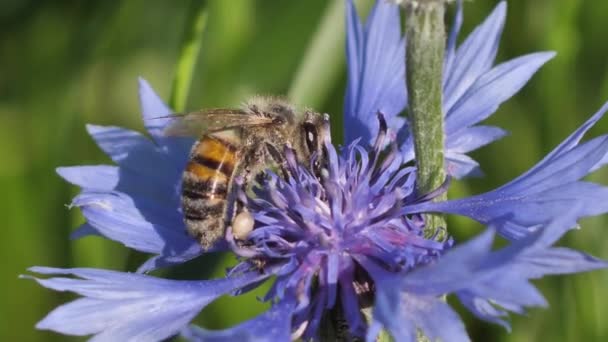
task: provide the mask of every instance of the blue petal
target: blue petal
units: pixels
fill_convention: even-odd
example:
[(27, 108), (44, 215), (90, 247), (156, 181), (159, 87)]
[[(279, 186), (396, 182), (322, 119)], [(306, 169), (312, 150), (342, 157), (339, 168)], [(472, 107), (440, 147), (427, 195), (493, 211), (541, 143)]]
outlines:
[(494, 61), (498, 47), (500, 38), (504, 24), (506, 13), (506, 2), (501, 2), (481, 25), (476, 28), (459, 48), (456, 53), (450, 69), (445, 71), (446, 78), (444, 86), (444, 108), (449, 109), (477, 79), (482, 74), (489, 70)]
[(224, 244), (219, 244), (211, 248), (204, 251), (201, 248), (199, 244), (187, 244), (185, 247), (179, 248), (179, 246), (171, 246), (171, 248), (167, 248), (161, 253), (150, 258), (137, 268), (136, 273), (147, 273), (157, 269), (170, 267), (173, 266), (178, 265), (198, 257), (204, 253), (223, 251), (227, 250), (227, 246)]
[(522, 88), (537, 70), (556, 54), (552, 52), (543, 52), (523, 56), (498, 65), (488, 72), (482, 75), (462, 94), (454, 105), (443, 109), (447, 112), (446, 121), (446, 131), (448, 135), (461, 129), (477, 123), (485, 119), (497, 110), (499, 105), (511, 97)]
[(372, 322), (366, 337), (366, 341), (370, 342), (375, 341), (381, 327), (389, 331), (395, 341), (412, 342), (416, 341), (416, 329), (412, 317), (406, 316), (401, 304), (401, 293), (393, 287), (388, 282), (379, 284), (375, 278), (377, 288), (375, 296)]
[(177, 208), (179, 205), (179, 191), (177, 181), (170, 179), (156, 180), (143, 177), (139, 174), (131, 170), (114, 166), (106, 165), (100, 165), (90, 166), (85, 166), (60, 167), (56, 170), (59, 175), (67, 181), (84, 189), (102, 192), (115, 190), (135, 196), (149, 197), (163, 203), (168, 208)]
[(348, 0), (346, 14), (347, 26), (347, 45), (348, 81), (345, 99), (344, 124), (345, 140), (347, 144), (360, 137), (367, 143), (371, 142), (377, 131), (375, 116), (379, 110), (383, 113), (391, 125), (396, 128), (403, 124), (403, 120), (397, 120), (397, 116), (404, 108), (407, 101), (405, 82), (405, 42), (401, 35), (399, 13), (399, 7), (384, 1), (377, 1), (369, 16), (365, 29), (363, 31), (352, 0)]
[(354, 262), (350, 261), (345, 268), (347, 268), (343, 273), (339, 280), (340, 286), (340, 293), (342, 309), (350, 331), (354, 336), (364, 335), (366, 325), (363, 320), (360, 309), (358, 296), (353, 286), (354, 280)]
[(584, 134), (608, 109), (608, 102), (599, 111), (539, 163), (522, 175), (502, 187), (487, 193), (463, 199), (434, 203), (428, 203), (404, 210), (409, 213), (424, 211), (435, 211), (458, 214), (470, 217), (484, 224), (493, 226), (504, 236), (510, 239), (518, 239), (524, 237), (541, 225), (546, 224), (555, 217), (577, 204), (581, 204), (569, 225), (574, 226), (579, 218), (608, 212), (608, 188), (579, 180), (602, 164), (608, 153), (608, 135), (601, 136), (579, 145), (577, 145)]
[(402, 308), (405, 312), (404, 315), (411, 318), (415, 324), (430, 341), (458, 342), (470, 340), (462, 321), (456, 312), (452, 310), (450, 306), (441, 299), (434, 297), (424, 297), (407, 294), (401, 296), (402, 304)]
[(327, 256), (326, 271), (327, 273), (326, 278), (328, 290), (328, 297), (326, 305), (327, 308), (330, 309), (335, 305), (337, 293), (337, 287), (339, 271), (341, 259), (340, 256), (334, 253), (332, 253)]
[(86, 166), (64, 167), (60, 167), (56, 170), (59, 175), (67, 181), (82, 188), (86, 188), (94, 190), (114, 190), (119, 183), (119, 168), (115, 166), (105, 165), (97, 165), (95, 166)]
[(467, 153), (501, 138), (508, 133), (500, 128), (489, 126), (474, 126), (462, 129), (455, 133), (451, 134), (446, 142), (446, 148), (445, 155), (448, 174), (458, 179), (468, 176), (481, 176), (482, 173), (477, 162), (463, 153)]
[(374, 298), (374, 305), (372, 313), (372, 318), (366, 336), (366, 341), (371, 342), (376, 340), (382, 328), (388, 331), (395, 341), (416, 341), (416, 328), (411, 318), (404, 315), (404, 311), (401, 307), (401, 291), (398, 285), (400, 280), (397, 274), (391, 273), (378, 265), (372, 260), (364, 256), (356, 255), (352, 255), (356, 260), (367, 272), (374, 282), (375, 291)]
[(608, 267), (606, 262), (569, 249), (551, 247), (569, 228), (569, 223), (575, 218), (578, 209), (574, 208), (554, 220), (550, 224), (525, 238), (514, 242), (505, 248), (494, 252), (490, 250), (493, 240), (493, 233), (489, 230), (476, 238), (448, 252), (436, 263), (422, 268), (408, 274), (401, 280), (401, 290), (420, 296), (438, 296), (443, 294), (456, 293), (466, 306), (480, 318), (509, 327), (507, 322), (502, 319), (506, 314), (505, 310), (490, 307), (490, 302), (506, 310), (522, 313), (525, 306), (547, 306), (546, 301), (540, 293), (528, 280), (547, 275), (580, 272)]
[(462, 154), (476, 149), (504, 136), (505, 132), (497, 128), (492, 127), (476, 126), (471, 127), (494, 113), (500, 104), (508, 99), (523, 87), (532, 75), (549, 59), (555, 55), (552, 53), (537, 53), (518, 58), (499, 65), (480, 76), (466, 91), (453, 106), (444, 108), (446, 112), (446, 155), (448, 163), (448, 173), (455, 178), (462, 178), (466, 176), (481, 176), (477, 162)]
[(482, 173), (477, 162), (467, 155), (462, 153), (454, 152), (448, 150), (445, 152), (446, 170), (449, 175), (458, 179), (463, 178), (469, 176), (482, 176)]
[[(87, 130), (104, 152), (115, 162), (122, 168), (132, 171), (140, 176), (145, 177), (150, 181), (157, 181), (162, 184), (168, 181), (175, 182), (178, 180), (185, 164), (179, 165), (175, 163), (151, 141), (139, 133), (118, 127), (109, 127), (91, 125), (87, 125)], [(187, 151), (182, 152), (187, 155)]]
[(295, 305), (295, 301), (288, 296), (275, 304), (264, 314), (240, 324), (232, 328), (219, 331), (213, 331), (194, 326), (190, 326), (182, 331), (182, 336), (190, 341), (220, 342), (223, 341), (251, 341), (260, 342), (291, 341), (292, 318)]
[(159, 205), (149, 204), (149, 208), (145, 210), (146, 213), (159, 214), (160, 224), (154, 226), (136, 206), (132, 198), (122, 193), (117, 192), (111, 193), (101, 193), (85, 191), (75, 198), (72, 204), (81, 209), (88, 223), (104, 236), (122, 243), (129, 247), (145, 252), (153, 253), (163, 249), (165, 242), (159, 234), (158, 230), (170, 232), (171, 224), (179, 222), (179, 217), (175, 216), (173, 220), (169, 217), (162, 215), (163, 211), (158, 212), (163, 207)]
[(599, 259), (584, 253), (565, 248), (551, 248), (553, 249), (539, 251), (529, 255), (524, 255), (519, 258), (525, 266), (525, 269), (517, 270), (524, 273), (531, 278), (539, 278), (546, 274), (569, 274), (598, 269), (606, 266), (605, 262)]
[(425, 296), (434, 295), (441, 295), (462, 289), (472, 282), (473, 277), (478, 269), (490, 252), (494, 238), (493, 230), (489, 229), (473, 239), (462, 245), (457, 246), (449, 251), (436, 263), (431, 266), (420, 268), (407, 275), (402, 281), (402, 288), (412, 293)]
[[(516, 179), (515, 181), (526, 178), (540, 169), (543, 169), (554, 160), (561, 157), (566, 154), (570, 153), (579, 143), (588, 130), (592, 128), (604, 115), (608, 108), (608, 101), (590, 118), (559, 145), (536, 165), (528, 171)], [(594, 165), (594, 168), (601, 163)]]
[(117, 191), (107, 192), (85, 191), (75, 198), (72, 205), (79, 207), (87, 220), (88, 225), (94, 228), (96, 232), (110, 239), (120, 242), (126, 246), (143, 252), (159, 254), (165, 258), (184, 261), (189, 260), (197, 256), (202, 252), (195, 240), (188, 236), (183, 226), (181, 216), (176, 210), (172, 211), (161, 202), (157, 202), (147, 197), (133, 197)]
[[(451, 70), (454, 60), (456, 52), (456, 45), (458, 36), (462, 25), (463, 19), (463, 11), (462, 0), (458, 0), (457, 5), (456, 12), (454, 20), (448, 39), (446, 48), (444, 70)], [(444, 73), (444, 85), (446, 80), (449, 75), (446, 73)]]
[(508, 316), (508, 312), (499, 308), (488, 300), (478, 297), (474, 294), (467, 291), (460, 291), (457, 295), (461, 303), (473, 314), (480, 319), (491, 323), (498, 324), (502, 326), (510, 332), (510, 326), (508, 322), (501, 318)]
[(450, 139), (446, 143), (446, 149), (451, 152), (462, 153), (469, 152), (486, 145), (507, 135), (507, 132), (501, 128), (489, 126), (475, 126), (462, 129), (455, 133), (450, 135)]
[(431, 340), (452, 341), (469, 341), (464, 325), (456, 313), (438, 297), (421, 295), (413, 292), (404, 292), (400, 284), (402, 279), (398, 275), (388, 273), (369, 260), (361, 259), (360, 262), (374, 280), (376, 290), (372, 321), (366, 337), (367, 341), (375, 341), (381, 327), (387, 329), (396, 341), (416, 341), (417, 329), (422, 330), (423, 334)]
[(37, 328), (51, 330), (70, 335), (96, 335), (92, 340), (101, 341), (153, 340), (161, 340), (173, 336), (186, 326), (199, 311), (209, 303), (224, 294), (270, 276), (256, 272), (249, 273), (237, 278), (229, 278), (206, 281), (179, 281), (162, 279), (143, 275), (103, 270), (78, 268), (74, 269), (64, 269), (40, 267), (32, 267), (30, 271), (47, 275), (71, 275), (79, 278), (58, 277), (46, 279), (32, 278), (42, 285), (53, 290), (75, 292), (85, 297), (58, 307), (37, 324)]
[(171, 120), (168, 116), (173, 112), (155, 92), (146, 80), (139, 78), (139, 96), (141, 109), (145, 127), (159, 147), (173, 160), (176, 165), (183, 166), (187, 159), (189, 150), (193, 143), (193, 140), (189, 138), (171, 137), (164, 134), (164, 130)]
[(494, 301), (498, 303), (512, 303), (518, 306), (526, 306), (547, 307), (548, 304), (540, 292), (528, 281), (524, 275), (517, 274), (515, 270), (506, 267), (499, 272), (487, 272), (486, 280), (479, 279), (474, 283), (466, 287), (466, 291), (473, 293), (478, 297)]
[(359, 19), (357, 12), (352, 0), (346, 0), (346, 21), (347, 33), (346, 42), (347, 70), (348, 79), (345, 97), (345, 114), (354, 115), (357, 101), (358, 101), (356, 97), (358, 92), (361, 77), (360, 72), (361, 68), (360, 58), (363, 54), (364, 41), (362, 24)]
[(139, 97), (142, 115), (146, 129), (155, 140), (160, 143), (166, 138), (163, 133), (166, 126), (169, 124), (170, 120), (167, 116), (171, 115), (173, 112), (156, 93), (145, 79), (141, 78), (138, 79), (139, 91)]

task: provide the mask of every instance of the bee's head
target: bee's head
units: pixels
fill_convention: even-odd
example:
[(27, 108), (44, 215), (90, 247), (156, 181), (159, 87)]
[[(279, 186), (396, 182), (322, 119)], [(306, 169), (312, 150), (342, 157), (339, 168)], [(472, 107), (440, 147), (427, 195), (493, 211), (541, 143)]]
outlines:
[(313, 161), (313, 167), (315, 172), (320, 171), (324, 166), (326, 158), (326, 154), (324, 146), (326, 141), (330, 141), (330, 134), (329, 115), (310, 111), (306, 111), (302, 122), (299, 128), (300, 132), (299, 153), (298, 157), (301, 163), (308, 165)]

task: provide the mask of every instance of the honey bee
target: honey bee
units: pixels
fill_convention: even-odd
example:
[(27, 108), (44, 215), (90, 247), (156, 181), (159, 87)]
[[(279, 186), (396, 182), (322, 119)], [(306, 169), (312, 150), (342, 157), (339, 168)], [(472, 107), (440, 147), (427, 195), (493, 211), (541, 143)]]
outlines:
[(231, 226), (236, 240), (244, 240), (253, 228), (254, 220), (235, 199), (235, 180), (238, 176), (246, 187), (250, 186), (256, 178), (269, 168), (276, 168), (285, 172), (284, 148), (288, 145), (292, 148), (299, 163), (319, 169), (323, 162), (323, 142), (329, 138), (329, 115), (307, 110), (298, 113), (293, 106), (283, 99), (271, 97), (254, 97), (245, 103), (241, 109), (213, 109), (172, 116), (173, 120), (165, 130), (165, 134), (171, 136), (199, 136), (199, 140), (193, 145), (182, 179), (181, 203), (185, 225), (189, 234), (197, 239), (203, 248), (208, 249), (225, 236), (226, 227)]

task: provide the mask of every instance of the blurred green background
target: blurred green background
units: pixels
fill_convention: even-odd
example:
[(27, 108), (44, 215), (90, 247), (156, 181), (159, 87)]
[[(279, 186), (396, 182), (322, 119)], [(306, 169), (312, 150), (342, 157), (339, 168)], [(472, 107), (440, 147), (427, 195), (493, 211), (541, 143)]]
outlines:
[[(137, 95), (137, 76), (145, 77), (164, 98), (168, 100), (188, 17), (200, 3), (187, 1), (62, 1), (4, 0), (0, 2), (0, 188), (4, 196), (0, 197), (1, 217), (6, 218), (0, 240), (0, 340), (39, 341), (79, 340), (33, 329), (35, 322), (72, 296), (46, 290), (28, 280), (16, 279), (31, 265), (100, 267), (123, 270), (139, 259), (118, 244), (93, 237), (69, 242), (68, 235), (83, 219), (76, 210), (69, 211), (66, 206), (78, 191), (55, 176), (54, 168), (64, 165), (110, 163), (83, 130), (85, 122), (141, 129)], [(289, 94), (295, 101), (329, 113), (339, 123), (345, 83), (343, 0), (331, 1), (319, 0), (297, 1), (261, 0), (207, 1), (208, 20), (186, 108), (234, 106), (252, 94)], [(473, 154), (481, 163), (487, 177), (455, 183), (449, 196), (458, 197), (491, 189), (511, 179), (527, 169), (595, 111), (608, 97), (608, 45), (604, 39), (608, 24), (608, 2), (573, 0), (509, 1), (507, 24), (499, 52), (498, 62), (537, 50), (557, 50), (558, 56), (546, 65), (517, 96), (503, 105), (489, 122), (510, 130), (512, 135)], [(513, 333), (509, 334), (499, 327), (475, 321), (465, 314), (472, 340), (525, 341), (544, 339), (555, 341), (608, 341), (608, 286), (608, 271), (536, 281), (551, 305), (548, 310), (532, 309), (527, 316), (513, 316)], [(264, 308), (251, 296), (245, 299), (226, 298), (205, 309), (199, 320), (206, 327), (223, 327), (248, 318)], [(608, 258), (606, 217), (583, 220), (583, 229), (567, 236), (561, 244), (582, 249), (599, 257)], [(169, 274), (174, 277), (185, 277), (194, 270), (200, 274), (221, 274), (230, 261), (214, 256)], [(490, 12), (496, 1), (466, 1), (464, 30), (466, 34)], [(464, 219), (451, 219), (450, 229), (460, 241), (480, 231), (480, 227)], [(608, 171), (599, 171), (590, 178), (608, 185)], [(608, 131), (607, 121), (594, 128), (594, 135)], [(369, 9), (371, 0), (360, 0), (360, 8)], [(340, 127), (334, 123), (335, 136), (341, 136)]]

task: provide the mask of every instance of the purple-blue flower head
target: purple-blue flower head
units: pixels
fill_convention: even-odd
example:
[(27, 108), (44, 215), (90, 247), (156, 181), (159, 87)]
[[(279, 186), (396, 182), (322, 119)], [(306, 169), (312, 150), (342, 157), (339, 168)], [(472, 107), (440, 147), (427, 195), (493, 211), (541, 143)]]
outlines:
[[(382, 127), (370, 151), (355, 141), (340, 153), (327, 141), (327, 166), (318, 177), (308, 166), (298, 164), (291, 150), (286, 149), (288, 178), (269, 172), (267, 179), (249, 195), (244, 191), (239, 192), (239, 198), (255, 218), (255, 227), (244, 241), (235, 241), (229, 228), (226, 235), (227, 246), (242, 260), (222, 279), (181, 281), (160, 279), (151, 276), (92, 269), (63, 269), (35, 267), (30, 271), (55, 277), (37, 280), (41, 285), (60, 291), (73, 291), (84, 297), (56, 309), (38, 324), (39, 328), (75, 335), (95, 335), (96, 340), (160, 340), (179, 333), (193, 340), (287, 340), (298, 337), (318, 338), (320, 324), (325, 314), (339, 307), (349, 327), (349, 335), (373, 339), (383, 326), (399, 341), (413, 341), (418, 328), (430, 337), (456, 341), (467, 340), (462, 321), (440, 297), (446, 294), (455, 294), (478, 318), (508, 326), (503, 317), (510, 311), (521, 314), (526, 306), (546, 305), (543, 298), (528, 280), (548, 274), (571, 273), (606, 267), (604, 262), (575, 251), (551, 246), (581, 214), (582, 208), (571, 203), (573, 208), (565, 215), (535, 226), (535, 230), (502, 251), (490, 251), (493, 235), (490, 230), (472, 241), (452, 249), (452, 240), (440, 241), (424, 235), (424, 211), (406, 214), (411, 208), (438, 205), (459, 207), (461, 202), (431, 202), (444, 188), (428, 194), (418, 194), (414, 191), (415, 168), (403, 166), (403, 157), (394, 143), (386, 144), (395, 138)], [(225, 294), (237, 295), (258, 286), (271, 277), (275, 283), (263, 299), (273, 304), (266, 313), (227, 330), (213, 331), (188, 325), (190, 320), (210, 302)], [(549, 160), (559, 159), (557, 155), (576, 149), (581, 130), (559, 147)], [(373, 304), (373, 316), (369, 324), (360, 310)], [(116, 216), (121, 216), (121, 202), (107, 202)], [(180, 241), (165, 237), (167, 246)], [(140, 223), (155, 226), (142, 215)], [(601, 164), (595, 158), (591, 170)], [(151, 220), (163, 215), (160, 210)]]
[(289, 177), (285, 180), (274, 174), (256, 192), (256, 198), (247, 198), (243, 192), (240, 197), (254, 215), (257, 225), (241, 247), (233, 243), (235, 253), (253, 259), (259, 265), (280, 267), (280, 272), (267, 299), (282, 297), (286, 293), (295, 293), (298, 304), (294, 313), (294, 326), (304, 326), (303, 338), (315, 337), (323, 314), (340, 302), (352, 334), (363, 337), (366, 325), (361, 316), (362, 289), (373, 289), (373, 281), (359, 265), (358, 259), (372, 259), (382, 263), (383, 267), (392, 272), (405, 272), (435, 260), (452, 243), (439, 241), (424, 236), (424, 220), (421, 215), (404, 216), (399, 213), (404, 204), (430, 200), (439, 192), (418, 197), (414, 192), (415, 170), (409, 167), (401, 168), (402, 160), (396, 147), (380, 160), (386, 132), (382, 131), (371, 151), (367, 151), (354, 142), (340, 156), (330, 142), (326, 145), (329, 162), (320, 179), (306, 168), (296, 163), (295, 156), (290, 150), (286, 151)]
[[(349, 334), (373, 341), (380, 329), (386, 329), (399, 341), (414, 341), (418, 330), (433, 340), (462, 341), (469, 340), (460, 317), (441, 298), (453, 293), (479, 319), (508, 326), (505, 317), (509, 312), (522, 314), (526, 307), (547, 305), (544, 299), (529, 280), (547, 275), (579, 272), (607, 267), (603, 261), (570, 249), (551, 246), (582, 217), (608, 212), (608, 191), (603, 186), (579, 180), (608, 161), (608, 134), (582, 143), (582, 136), (601, 118), (608, 106), (604, 107), (531, 170), (494, 191), (464, 199), (434, 202), (450, 183), (424, 195), (415, 191), (416, 169), (408, 165), (407, 143), (397, 137), (407, 136), (407, 123), (396, 116), (406, 104), (405, 92), (395, 91), (404, 77), (387, 74), (400, 68), (401, 62), (389, 65), (384, 73), (377, 72), (378, 62), (404, 53), (396, 8), (379, 0), (364, 31), (349, 0), (347, 14), (349, 29), (349, 85), (345, 111), (362, 127), (342, 150), (325, 141), (327, 165), (319, 172), (308, 165), (299, 165), (289, 147), (285, 147), (286, 173), (269, 172), (251, 192), (237, 186), (237, 197), (256, 221), (253, 230), (244, 238), (235, 239), (228, 227), (225, 240), (213, 249), (234, 252), (239, 260), (222, 279), (177, 281), (140, 273), (206, 256), (196, 241), (186, 233), (179, 204), (180, 180), (192, 140), (163, 136), (168, 119), (157, 118), (172, 112), (144, 80), (140, 81), (140, 100), (148, 136), (118, 127), (88, 126), (89, 133), (117, 165), (78, 166), (58, 169), (59, 175), (82, 189), (71, 205), (80, 208), (87, 221), (74, 236), (100, 235), (152, 256), (136, 273), (80, 268), (67, 269), (34, 267), (30, 271), (49, 278), (34, 278), (42, 285), (54, 290), (74, 292), (82, 297), (56, 308), (36, 326), (70, 335), (92, 335), (96, 341), (163, 340), (178, 334), (195, 341), (285, 341), (300, 337), (317, 338), (323, 317), (339, 312), (348, 325)], [(453, 152), (464, 153), (496, 138), (496, 129), (475, 125), (515, 92), (550, 55), (531, 55), (491, 68), (504, 16), (504, 3), (456, 50), (455, 39), (461, 20), (460, 10), (449, 42), (445, 70), (455, 73), (444, 78), (445, 103), (448, 143)], [(228, 329), (216, 331), (190, 326), (191, 320), (208, 304), (223, 295), (240, 295), (266, 282), (273, 282), (263, 300), (272, 304), (265, 313)], [(470, 216), (491, 228), (463, 245), (425, 235), (425, 214), (437, 212)], [(511, 239), (509, 246), (493, 252), (494, 231)], [(369, 321), (360, 311), (372, 307)], [(497, 97), (492, 92), (502, 86), (506, 90)], [(472, 60), (477, 53), (484, 63)]]
[[(387, 133), (384, 128), (370, 152), (354, 142), (341, 154), (327, 141), (328, 166), (319, 178), (305, 166), (298, 164), (292, 151), (286, 148), (287, 179), (270, 172), (264, 184), (254, 189), (256, 195), (250, 198), (242, 188), (238, 193), (239, 199), (254, 216), (257, 225), (245, 240), (235, 241), (230, 228), (226, 234), (227, 246), (242, 260), (222, 279), (195, 281), (180, 281), (160, 279), (150, 276), (91, 269), (63, 269), (36, 267), (30, 271), (59, 277), (37, 280), (41, 285), (60, 291), (73, 291), (85, 297), (55, 309), (37, 327), (75, 335), (94, 334), (98, 340), (163, 339), (179, 333), (195, 339), (228, 340), (236, 338), (251, 339), (255, 338), (284, 340), (289, 337), (317, 338), (320, 321), (328, 311), (340, 305), (353, 336), (364, 337), (368, 327), (360, 310), (373, 301), (373, 276), (360, 266), (359, 260), (377, 260), (387, 272), (403, 273), (433, 262), (451, 245), (451, 241), (437, 241), (424, 235), (424, 218), (420, 215), (403, 216), (401, 212), (404, 206), (430, 200), (442, 190), (421, 197), (414, 192), (415, 168), (402, 168), (402, 158), (395, 145), (387, 154), (383, 153)], [(277, 277), (265, 300), (275, 303), (268, 312), (252, 320), (225, 331), (210, 331), (196, 327), (186, 328), (188, 322), (211, 301), (227, 293), (239, 294), (259, 285), (272, 276)], [(120, 209), (131, 211), (130, 201), (104, 203), (92, 198), (102, 210), (112, 210), (106, 219), (109, 226), (124, 224), (110, 219), (124, 216)], [(148, 218), (154, 220), (172, 210), (159, 211)], [(139, 216), (140, 223), (155, 226), (145, 216)], [(100, 199), (106, 200), (106, 194), (99, 194)], [(133, 239), (138, 232), (130, 232)], [(66, 274), (77, 278), (65, 278)], [(277, 317), (283, 318), (279, 324)]]
[[(465, 154), (505, 136), (506, 132), (499, 128), (477, 124), (493, 114), (502, 103), (518, 92), (541, 66), (555, 55), (551, 52), (533, 53), (493, 66), (506, 16), (506, 2), (501, 2), (481, 25), (476, 28), (459, 47), (455, 46), (462, 22), (462, 3), (458, 1), (457, 13), (447, 42), (444, 66), (443, 93), (443, 110), (445, 117), (446, 151), (447, 172), (457, 178), (480, 173), (478, 163)], [(344, 120), (344, 131), (347, 144), (362, 136), (363, 142), (371, 142), (378, 129), (374, 119), (376, 112), (380, 111), (386, 115), (390, 128), (399, 133), (400, 148), (406, 160), (414, 160), (413, 142), (407, 119), (398, 115), (407, 108), (408, 97), (405, 82), (405, 55), (406, 43), (401, 34), (398, 7), (386, 1), (378, 1), (368, 17), (366, 25), (362, 25), (351, 0), (347, 0), (347, 39), (348, 83), (345, 97)]]

